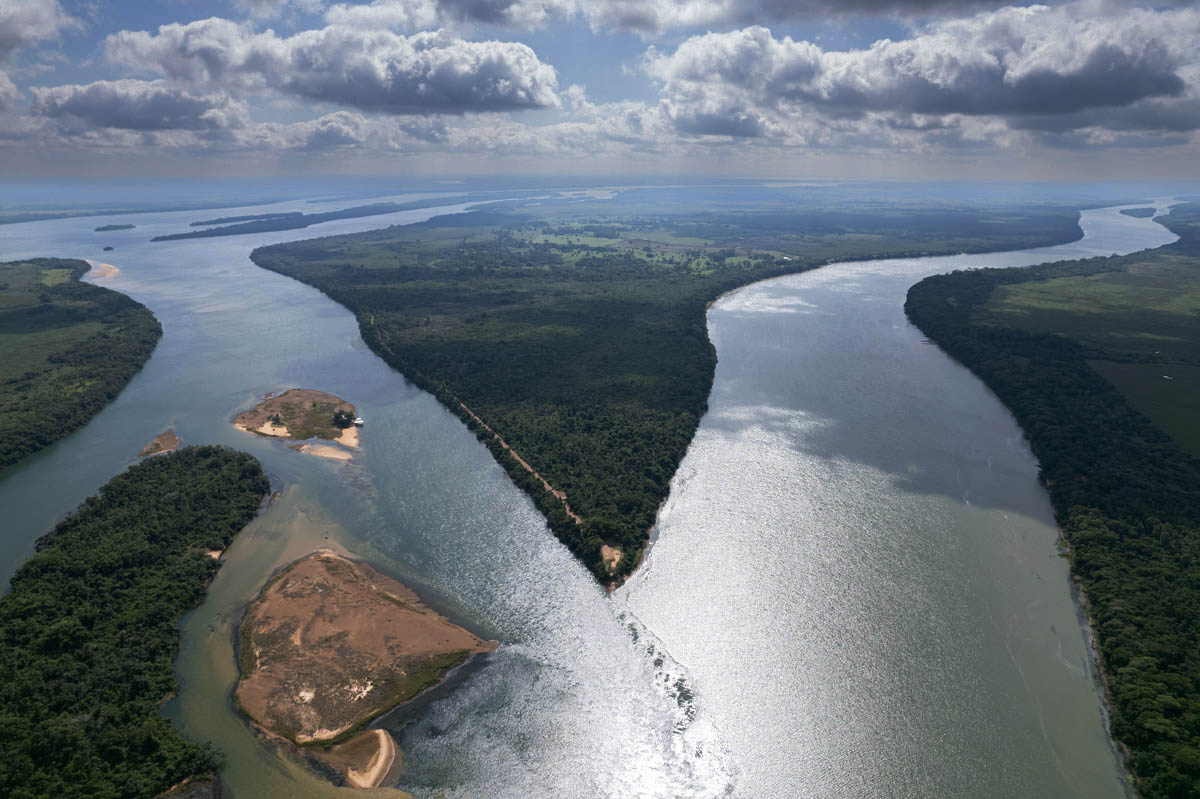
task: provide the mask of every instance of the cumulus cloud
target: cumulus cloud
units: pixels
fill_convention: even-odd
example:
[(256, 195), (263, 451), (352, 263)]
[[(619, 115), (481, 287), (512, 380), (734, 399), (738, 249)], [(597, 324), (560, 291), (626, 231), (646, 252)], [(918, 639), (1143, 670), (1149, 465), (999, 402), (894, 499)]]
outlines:
[(61, 31), (78, 27), (79, 23), (64, 11), (56, 0), (0, 0), (0, 109), (4, 107), (21, 95), (4, 68), (5, 64), (16, 51), (42, 41), (57, 37)]
[(245, 13), (254, 18), (263, 19), (278, 17), (288, 8), (294, 8), (309, 13), (317, 13), (323, 6), (322, 0), (234, 0), (234, 6)]
[(266, 91), (373, 112), (393, 114), (465, 113), (475, 111), (506, 111), (557, 106), (555, 69), (539, 60), (533, 50), (524, 44), (498, 41), (471, 42), (438, 31), (404, 36), (387, 31), (358, 29), (337, 25), (280, 38), (274, 31), (257, 32), (228, 20), (214, 18), (195, 22), (161, 26), (156, 33), (125, 31), (107, 37), (104, 47), (109, 61), (132, 69), (149, 70), (184, 83)]
[(200, 93), (169, 85), (162, 81), (125, 80), (99, 81), (84, 85), (69, 85), (30, 89), (35, 98), (31, 111), (37, 115), (58, 120), (66, 124), (139, 131), (187, 130), (194, 131), (215, 131), (243, 127), (248, 124), (249, 115), (245, 104), (233, 100), (225, 93)]
[(65, 12), (56, 0), (4, 0), (0, 5), (0, 59), (6, 58), (18, 49), (55, 37), (63, 30), (76, 27), (79, 23)]
[(909, 17), (944, 12), (957, 13), (985, 6), (998, 7), (1005, 4), (997, 0), (375, 0), (367, 4), (339, 3), (329, 9), (327, 18), (330, 22), (418, 30), (424, 27), (461, 24), (497, 25), (518, 28), (536, 27), (553, 18), (577, 17), (585, 19), (594, 29), (617, 30), (653, 36), (673, 29), (766, 23), (770, 24), (808, 21), (850, 15), (895, 15)]
[(761, 26), (691, 37), (669, 54), (651, 48), (642, 60), (645, 71), (660, 84), (663, 100), (681, 133), (754, 137), (779, 134), (806, 116), (859, 119), (870, 115), (960, 117), (987, 116), (1003, 118), (1020, 127), (1054, 126), (1046, 118), (1072, 119), (1076, 127), (1112, 121), (1132, 109), (1155, 109), (1154, 117), (1179, 126), (1195, 116), (1179, 109), (1191, 100), (1193, 63), (1200, 26), (1200, 12), (1192, 8), (1163, 12), (1133, 10), (1118, 16), (1077, 17), (1074, 9), (1036, 6), (1000, 10), (933, 24), (903, 41), (882, 40), (863, 50), (827, 51), (812, 43), (777, 37)]

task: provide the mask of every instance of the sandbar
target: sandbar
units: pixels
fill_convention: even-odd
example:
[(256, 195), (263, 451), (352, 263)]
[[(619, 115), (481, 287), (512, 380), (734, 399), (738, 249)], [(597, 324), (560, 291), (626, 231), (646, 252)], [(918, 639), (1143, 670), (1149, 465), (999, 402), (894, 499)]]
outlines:
[(139, 451), (138, 457), (146, 457), (162, 453), (174, 451), (178, 448), (180, 441), (178, 434), (171, 428), (157, 436), (149, 443)]
[(336, 447), (327, 445), (305, 444), (296, 448), (298, 451), (324, 458), (334, 460), (347, 461), (353, 458), (353, 454), (346, 450)]
[(91, 265), (91, 269), (88, 276), (95, 278), (104, 278), (116, 276), (120, 270), (116, 267), (112, 265), (95, 261), (89, 259), (87, 262)]
[[(426, 688), (443, 680), (447, 672), (476, 654), (496, 648), (495, 642), (485, 641), (426, 607), (412, 590), (369, 566), (323, 549), (297, 561), (271, 579), (246, 614), (239, 631), (239, 658), (242, 674), (235, 693), (238, 705), (257, 725), (296, 744), (336, 744), (373, 719), (412, 698)], [(360, 775), (375, 773), (368, 761), (354, 767)]]

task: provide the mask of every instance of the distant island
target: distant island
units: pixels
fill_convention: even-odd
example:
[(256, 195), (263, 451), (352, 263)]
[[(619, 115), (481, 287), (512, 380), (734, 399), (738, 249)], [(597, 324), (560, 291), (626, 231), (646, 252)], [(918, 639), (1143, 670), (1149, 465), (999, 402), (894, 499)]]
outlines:
[(1124, 209), (1120, 211), (1121, 214), (1136, 218), (1151, 218), (1157, 213), (1157, 209), (1153, 207), (1140, 208)]
[(758, 280), (819, 267), (834, 260), (1023, 248), (1079, 239), (1078, 211), (1066, 208), (933, 209), (929, 208), (775, 211), (733, 209), (665, 217), (649, 202), (643, 215), (634, 215), (628, 202), (615, 215), (611, 203), (573, 203), (539, 207), (536, 218), (520, 208), (441, 216), (420, 224), (260, 248), (250, 255), (255, 264), (311, 284), (355, 312), (364, 341), (383, 359), (458, 415), (534, 502), (557, 537), (606, 585), (616, 586), (640, 564), (656, 515), (707, 405), (717, 358), (705, 323), (708, 304), (723, 293)]
[(340, 769), (349, 785), (366, 788), (379, 786), (391, 769), (396, 755), (394, 742), (386, 731), (374, 730), (356, 735), (362, 726), (443, 679), (448, 671), (475, 654), (495, 649), (495, 643), (484, 641), (428, 609), (413, 591), (364, 563), (352, 561), (329, 550), (320, 550), (290, 565), (270, 580), (244, 617), (239, 634), (239, 659), (242, 675), (235, 693), (239, 707), (260, 727), (299, 746), (323, 764)]
[[(37, 259), (0, 264), (0, 364), (0, 471), (82, 427), (123, 389), (150, 357), (163, 331), (151, 311), (123, 294), (79, 280), (92, 266), (84, 260)], [(99, 274), (116, 274), (116, 268), (98, 264)]]
[(110, 224), (94, 228), (94, 232), (106, 232), (133, 229), (137, 226), (133, 224)]
[[(192, 227), (216, 224), (221, 226), (154, 237), (155, 242), (301, 229), (313, 225), (331, 221), (367, 217), (452, 204), (464, 204), (498, 200), (504, 196), (524, 194), (529, 192), (512, 192), (505, 195), (497, 195), (494, 191), (454, 196), (444, 196), (399, 203), (393, 202), (375, 203), (332, 211), (313, 213), (290, 212), (286, 213), (250, 215), (193, 223)], [(240, 220), (239, 224), (221, 224)]]
[(190, 223), (191, 227), (204, 227), (237, 223), (260, 220), (274, 220), (303, 217), (303, 212), (279, 212), (277, 213), (269, 213), (222, 217), (208, 220), (203, 220)]
[(255, 458), (222, 447), (189, 447), (140, 462), (115, 477), (38, 542), (37, 551), (12, 577), (11, 591), (0, 600), (0, 708), (4, 732), (0, 737), (0, 768), (5, 796), (68, 798), (105, 797), (152, 799), (187, 780), (194, 796), (214, 796), (212, 750), (186, 740), (160, 710), (177, 688), (173, 661), (179, 648), (181, 617), (201, 603), (219, 563), (209, 553), (222, 551), (256, 514), (270, 486)]
[(339, 447), (315, 444), (303, 444), (293, 447), (300, 451), (331, 459), (344, 460), (352, 458), (352, 450), (358, 446), (358, 433), (355, 423), (357, 418), (355, 406), (331, 394), (314, 390), (296, 388), (277, 395), (270, 395), (252, 409), (239, 414), (233, 420), (235, 426), (245, 431), (268, 437), (302, 441), (316, 438), (335, 442)]
[(1039, 476), (1052, 501), (1065, 548), (1094, 631), (1111, 729), (1142, 797), (1156, 799), (1194, 795), (1200, 768), (1200, 375), (1200, 205), (1191, 204), (1158, 219), (1181, 238), (1173, 244), (1137, 254), (1019, 268), (960, 271), (928, 278), (910, 289), (905, 308), (910, 319), (933, 341), (979, 376), (1017, 418), (1039, 463)]

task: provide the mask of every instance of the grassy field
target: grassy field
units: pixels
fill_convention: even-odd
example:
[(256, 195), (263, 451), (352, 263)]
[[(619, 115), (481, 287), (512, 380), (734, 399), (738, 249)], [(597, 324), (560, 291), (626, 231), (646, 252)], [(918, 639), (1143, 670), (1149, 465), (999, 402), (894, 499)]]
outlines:
[(1147, 416), (1157, 426), (1169, 435), (1186, 451), (1200, 458), (1200, 366), (1173, 364), (1150, 364), (1128, 363), (1098, 360), (1088, 360), (1090, 366), (1118, 389), (1132, 406)]
[(1176, 247), (1113, 260), (1111, 269), (1094, 274), (1046, 279), (997, 287), (975, 319), (978, 323), (1067, 337), (1083, 345), (1092, 356), (1088, 361), (1125, 396), (1132, 406), (1144, 413), (1190, 452), (1200, 455), (1200, 387), (1195, 376), (1200, 366), (1200, 256)]
[(82, 426), (118, 393), (149, 358), (162, 330), (149, 310), (118, 292), (79, 282), (78, 278), (89, 270), (87, 262), (56, 259), (41, 259), (0, 264), (0, 371), (0, 471)]
[(814, 268), (831, 260), (1025, 246), (1078, 238), (1076, 211), (1009, 209), (984, 213), (927, 209), (883, 213), (733, 212), (643, 216), (613, 213), (628, 206), (609, 203), (606, 217), (597, 211), (602, 204), (514, 208), (435, 218), (428, 223), (263, 248), (251, 254), (255, 263), (315, 286), (357, 313), (364, 339), (378, 354), (460, 416), (543, 512), (552, 530), (602, 581), (620, 580), (637, 566), (671, 479), (706, 408), (716, 356), (707, 335), (706, 306), (723, 292), (768, 277)]

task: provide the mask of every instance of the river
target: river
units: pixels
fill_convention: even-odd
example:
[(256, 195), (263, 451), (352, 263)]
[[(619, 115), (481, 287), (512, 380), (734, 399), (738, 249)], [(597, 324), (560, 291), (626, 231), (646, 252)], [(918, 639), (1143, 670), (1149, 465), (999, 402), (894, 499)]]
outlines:
[[(164, 325), (164, 337), (144, 370), (89, 425), (0, 478), (0, 572), (5, 579), (31, 553), (35, 538), (129, 463), (139, 448), (169, 425), (188, 443), (227, 443), (257, 456), (283, 494), (232, 546), (203, 606), (186, 618), (178, 666), (181, 688), (165, 711), (189, 737), (213, 742), (223, 754), (222, 778), (238, 799), (341, 794), (255, 739), (231, 709), (233, 631), (241, 609), (273, 569), (323, 544), (370, 559), (413, 586), (439, 610), (503, 645), (453, 677), (450, 684), (384, 720), (407, 755), (400, 787), (419, 797), (960, 796), (1039, 797), (1123, 795), (1053, 524), (1032, 458), (1008, 412), (968, 373), (922, 340), (900, 310), (907, 287), (925, 275), (963, 266), (1019, 265), (1160, 246), (1174, 238), (1159, 225), (1104, 210), (1084, 212), (1081, 243), (1015, 253), (849, 263), (751, 286), (721, 299), (708, 316), (719, 362), (709, 411), (673, 483), (647, 564), (609, 597), (548, 532), (534, 508), (460, 422), (365, 349), (351, 314), (311, 288), (251, 265), (248, 252), (263, 244), (417, 221), (453, 207), (331, 223), (306, 231), (151, 244), (150, 236), (179, 230), (204, 213), (133, 214), (104, 220), (138, 227), (102, 237), (88, 218), (9, 225), (0, 230), (0, 257), (88, 257), (116, 265), (118, 275), (88, 278), (146, 303)], [(362, 453), (348, 464), (325, 461), (234, 430), (228, 420), (268, 392), (294, 386), (328, 390), (355, 403), (366, 420)], [(246, 213), (337, 207), (298, 202), (246, 208)]]

